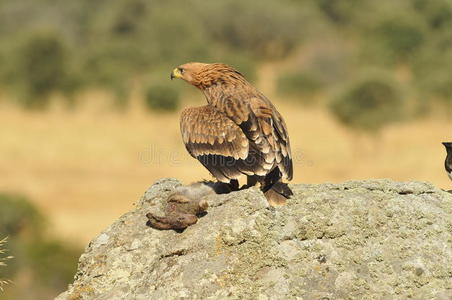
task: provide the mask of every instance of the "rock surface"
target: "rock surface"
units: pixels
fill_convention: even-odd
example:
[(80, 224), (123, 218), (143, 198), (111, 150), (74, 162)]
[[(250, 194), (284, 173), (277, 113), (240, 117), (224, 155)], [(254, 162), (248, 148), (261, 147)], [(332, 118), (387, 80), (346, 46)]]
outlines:
[(153, 209), (160, 209), (169, 194), (181, 185), (176, 179), (163, 179), (154, 184), (137, 204), (134, 210), (124, 215), (90, 243), (80, 260), (74, 283), (56, 299), (305, 299), (327, 300), (334, 299), (452, 299), (452, 257), (451, 242), (452, 220), (452, 195), (426, 183), (414, 182), (395, 182), (387, 180), (357, 181), (340, 184), (290, 185), (295, 194), (286, 207), (270, 208), (262, 194), (257, 188), (220, 195), (206, 195), (209, 206), (208, 213), (195, 224), (182, 232), (156, 230), (146, 226), (146, 214)]

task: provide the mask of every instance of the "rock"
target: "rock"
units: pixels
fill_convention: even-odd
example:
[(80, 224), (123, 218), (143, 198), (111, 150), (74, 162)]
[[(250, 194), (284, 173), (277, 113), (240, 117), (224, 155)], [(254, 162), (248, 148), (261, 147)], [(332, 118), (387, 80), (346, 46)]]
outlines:
[(161, 209), (169, 195), (182, 184), (173, 179), (163, 179), (154, 184), (137, 204), (134, 210), (124, 215), (89, 244), (80, 260), (74, 283), (56, 299), (303, 299), (452, 299), (452, 254), (451, 245), (452, 217), (452, 195), (426, 183), (414, 182), (395, 182), (387, 180), (353, 181), (341, 184), (303, 184), (291, 185), (294, 195), (286, 206), (275, 208), (269, 206), (262, 193), (256, 188), (220, 195), (208, 193), (205, 197), (209, 205), (208, 213), (181, 233), (172, 230), (160, 231), (146, 226), (146, 215), (149, 211)]

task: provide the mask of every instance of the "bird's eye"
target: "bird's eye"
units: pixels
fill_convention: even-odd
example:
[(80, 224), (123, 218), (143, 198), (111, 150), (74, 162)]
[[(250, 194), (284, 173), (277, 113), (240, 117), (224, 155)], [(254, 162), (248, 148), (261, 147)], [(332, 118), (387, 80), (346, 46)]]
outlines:
[(182, 74), (183, 74), (185, 70), (183, 68), (179, 68), (179, 72)]

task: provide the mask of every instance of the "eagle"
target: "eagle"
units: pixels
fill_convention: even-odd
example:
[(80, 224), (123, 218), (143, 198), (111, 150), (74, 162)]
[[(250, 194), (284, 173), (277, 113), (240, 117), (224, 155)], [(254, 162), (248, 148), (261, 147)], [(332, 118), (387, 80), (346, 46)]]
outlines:
[(184, 144), (190, 155), (195, 158), (220, 182), (228, 184), (232, 190), (239, 190), (238, 179), (244, 174), (248, 183), (241, 188), (247, 188), (259, 184), (269, 203), (274, 206), (285, 204), (292, 192), (283, 179), (290, 181), (293, 176), (293, 165), (288, 132), (286, 124), (283, 118), (269, 99), (248, 82), (243, 75), (232, 67), (222, 63), (205, 63), (194, 62), (181, 65), (175, 68), (170, 75), (171, 79), (178, 78), (187, 82), (202, 91), (207, 101), (207, 105), (187, 108), (182, 111), (180, 121), (180, 128)]
[(452, 142), (443, 142), (444, 147), (445, 146), (447, 154), (446, 157), (444, 165), (445, 165), (445, 169), (450, 179), (452, 180)]

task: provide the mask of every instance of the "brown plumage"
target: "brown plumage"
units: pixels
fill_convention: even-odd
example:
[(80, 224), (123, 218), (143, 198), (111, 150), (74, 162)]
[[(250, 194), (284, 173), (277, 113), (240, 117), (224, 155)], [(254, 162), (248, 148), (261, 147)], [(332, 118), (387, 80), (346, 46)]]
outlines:
[(204, 94), (208, 104), (204, 106), (187, 108), (182, 112), (180, 125), (183, 140), (189, 153), (203, 164), (217, 180), (228, 183), (237, 184), (237, 179), (242, 175), (247, 175), (248, 185), (253, 185), (257, 182), (261, 182), (261, 187), (271, 204), (282, 204), (292, 193), (286, 184), (281, 184), (281, 177), (291, 181), (293, 174), (292, 160), (289, 139), (286, 125), (282, 117), (271, 102), (245, 79), (242, 74), (225, 64), (188, 63), (178, 67), (171, 73), (171, 78), (181, 78), (201, 90)]

